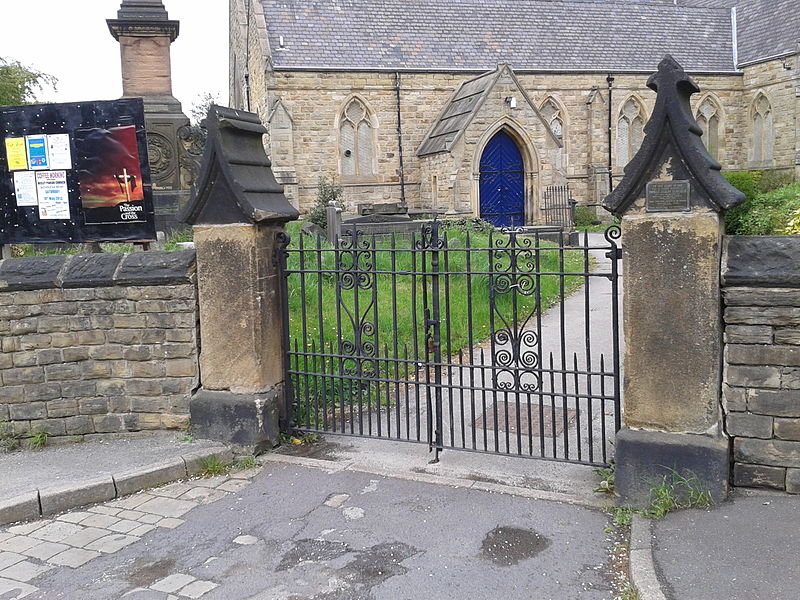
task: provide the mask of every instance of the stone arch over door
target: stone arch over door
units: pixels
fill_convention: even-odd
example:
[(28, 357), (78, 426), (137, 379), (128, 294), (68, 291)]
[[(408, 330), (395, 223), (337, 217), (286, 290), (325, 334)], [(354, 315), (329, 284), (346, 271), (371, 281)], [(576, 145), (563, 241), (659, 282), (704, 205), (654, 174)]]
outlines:
[(472, 163), (472, 181), (471, 196), (472, 212), (475, 217), (481, 217), (481, 162), (487, 148), (498, 133), (502, 133), (510, 138), (514, 143), (521, 156), (523, 169), (522, 176), (524, 222), (515, 225), (531, 224), (538, 219), (539, 201), (540, 192), (539, 187), (539, 158), (531, 140), (520, 125), (507, 117), (488, 128), (476, 145)]

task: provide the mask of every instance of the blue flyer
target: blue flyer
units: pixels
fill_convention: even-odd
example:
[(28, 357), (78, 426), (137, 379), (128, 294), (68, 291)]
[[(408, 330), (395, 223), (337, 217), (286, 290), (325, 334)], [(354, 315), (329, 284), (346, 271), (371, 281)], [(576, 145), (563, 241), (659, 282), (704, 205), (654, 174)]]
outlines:
[(26, 136), (26, 147), (28, 158), (29, 168), (33, 170), (49, 169), (46, 135), (34, 135), (32, 136)]

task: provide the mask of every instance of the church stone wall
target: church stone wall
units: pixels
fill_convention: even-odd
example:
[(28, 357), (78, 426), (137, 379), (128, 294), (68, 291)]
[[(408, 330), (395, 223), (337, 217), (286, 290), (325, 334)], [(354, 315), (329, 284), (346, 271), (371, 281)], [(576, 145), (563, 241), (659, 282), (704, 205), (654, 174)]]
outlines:
[[(397, 105), (394, 73), (279, 71), (272, 70), (272, 55), (283, 51), (268, 47), (265, 22), (259, 1), (231, 0), (231, 73), (231, 104), (238, 108), (247, 108), (243, 73), (249, 72), (250, 107), (267, 124), (278, 99), (292, 122), (292, 134), (264, 140), (278, 175), (293, 203), (305, 211), (313, 204), (320, 176), (339, 174), (338, 118), (347, 100), (356, 94), (371, 109), (375, 125), (376, 168), (374, 177), (342, 182), (350, 209), (360, 202), (400, 201), (400, 151), (397, 135)], [(699, 75), (694, 78), (703, 91), (692, 98), (694, 111), (708, 95), (721, 106), (719, 162), (728, 170), (770, 166), (793, 169), (800, 146), (799, 107), (792, 81), (794, 71), (786, 71), (779, 60), (747, 68), (744, 75)], [(563, 178), (551, 177), (551, 181), (568, 182), (576, 200), (605, 214), (597, 205), (607, 191), (608, 141), (608, 91), (605, 73), (516, 73), (519, 82), (538, 108), (551, 96), (563, 109), (565, 153), (558, 167)], [(478, 73), (401, 73), (401, 109), (405, 194), (410, 208), (450, 210), (454, 193), (458, 195), (456, 205), (465, 208), (471, 202), (463, 196), (472, 190), (471, 172), (456, 157), (418, 158), (416, 152), (458, 85)], [(750, 106), (757, 89), (765, 89), (775, 110), (775, 156), (773, 165), (754, 165), (747, 155), (754, 134)], [(624, 173), (616, 158), (617, 122), (623, 105), (630, 96), (641, 102), (646, 117), (652, 109), (656, 94), (646, 87), (647, 74), (615, 74), (612, 96), (612, 170), (615, 186)], [(487, 125), (497, 120), (500, 113), (485, 119)], [(541, 159), (548, 151), (536, 144)], [(431, 191), (434, 174), (438, 193)], [(248, 70), (243, 65), (248, 55), (251, 61)], [(289, 143), (293, 148), (271, 146)], [(541, 167), (550, 169), (546, 160)]]
[(743, 126), (738, 133), (745, 136), (749, 146), (754, 137), (753, 103), (761, 92), (768, 98), (774, 117), (774, 160), (767, 162), (754, 162), (752, 156), (743, 155), (739, 157), (746, 168), (777, 168), (789, 172), (795, 169), (800, 156), (800, 69), (800, 55), (770, 61), (743, 68), (743, 91), (741, 107)]

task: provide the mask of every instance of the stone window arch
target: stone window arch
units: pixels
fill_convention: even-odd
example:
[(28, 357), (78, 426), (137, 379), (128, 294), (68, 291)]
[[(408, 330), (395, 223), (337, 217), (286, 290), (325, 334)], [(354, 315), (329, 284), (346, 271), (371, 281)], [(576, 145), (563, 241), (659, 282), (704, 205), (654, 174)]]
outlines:
[(720, 140), (720, 131), (722, 111), (718, 102), (710, 96), (706, 96), (701, 102), (697, 111), (696, 120), (703, 133), (702, 138), (709, 153), (715, 160), (719, 160)]
[(772, 162), (774, 154), (774, 131), (773, 112), (768, 97), (760, 92), (756, 97), (752, 106), (751, 115), (753, 126), (753, 162), (760, 164), (766, 164)]
[(375, 124), (370, 111), (365, 102), (356, 96), (346, 102), (339, 117), (339, 132), (340, 174), (345, 179), (355, 179), (372, 178), (375, 174)]
[(627, 165), (637, 152), (644, 138), (645, 112), (642, 103), (632, 95), (623, 104), (617, 121), (617, 166), (622, 167)]

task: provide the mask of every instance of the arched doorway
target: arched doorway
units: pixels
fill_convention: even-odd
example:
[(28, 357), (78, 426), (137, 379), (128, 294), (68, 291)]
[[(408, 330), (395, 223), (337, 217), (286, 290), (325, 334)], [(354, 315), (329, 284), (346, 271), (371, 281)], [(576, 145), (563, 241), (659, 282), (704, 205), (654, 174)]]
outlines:
[(519, 148), (513, 138), (502, 128), (487, 143), (480, 160), (479, 194), (480, 210), (480, 217), (498, 227), (521, 226), (525, 224), (525, 179), (523, 158)]

